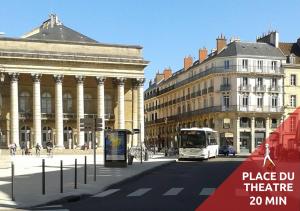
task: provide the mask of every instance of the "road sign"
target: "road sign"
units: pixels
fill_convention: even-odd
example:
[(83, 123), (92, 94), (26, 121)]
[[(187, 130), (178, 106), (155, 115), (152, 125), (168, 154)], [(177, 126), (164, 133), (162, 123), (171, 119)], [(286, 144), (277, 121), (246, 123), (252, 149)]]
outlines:
[(101, 118), (97, 118), (95, 122), (95, 127), (96, 131), (102, 131), (103, 129), (103, 119)]
[(93, 131), (95, 128), (95, 120), (91, 118), (81, 118), (80, 121), (80, 131)]

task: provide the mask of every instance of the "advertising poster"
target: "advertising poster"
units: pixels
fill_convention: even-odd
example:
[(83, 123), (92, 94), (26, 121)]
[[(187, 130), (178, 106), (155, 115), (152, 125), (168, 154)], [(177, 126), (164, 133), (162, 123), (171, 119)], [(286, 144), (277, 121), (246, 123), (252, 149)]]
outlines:
[(124, 132), (118, 131), (114, 131), (106, 134), (105, 141), (105, 146), (106, 144), (105, 151), (106, 151), (105, 155), (106, 155), (105, 159), (111, 161), (124, 161), (126, 158), (126, 133)]

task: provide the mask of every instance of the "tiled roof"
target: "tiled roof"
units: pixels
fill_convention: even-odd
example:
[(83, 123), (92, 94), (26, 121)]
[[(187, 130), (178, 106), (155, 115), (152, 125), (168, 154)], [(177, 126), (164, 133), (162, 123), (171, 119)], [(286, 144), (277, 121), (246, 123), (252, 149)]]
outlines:
[(285, 56), (290, 56), (288, 55), (294, 54), (296, 58), (296, 63), (299, 64), (300, 64), (300, 48), (298, 44), (296, 43), (279, 43), (279, 48), (281, 49)]

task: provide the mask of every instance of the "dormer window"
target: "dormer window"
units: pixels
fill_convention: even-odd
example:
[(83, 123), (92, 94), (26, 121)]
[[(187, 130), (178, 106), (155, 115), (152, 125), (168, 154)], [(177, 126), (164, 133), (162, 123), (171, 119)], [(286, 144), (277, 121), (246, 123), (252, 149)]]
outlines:
[(287, 63), (294, 64), (295, 62), (295, 55), (293, 54), (291, 54), (289, 55), (287, 61), (288, 59)]

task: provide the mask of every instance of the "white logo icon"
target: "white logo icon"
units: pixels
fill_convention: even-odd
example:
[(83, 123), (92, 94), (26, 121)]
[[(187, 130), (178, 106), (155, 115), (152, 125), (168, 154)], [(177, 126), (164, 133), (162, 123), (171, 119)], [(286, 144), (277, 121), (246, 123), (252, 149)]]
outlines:
[(265, 166), (267, 160), (269, 160), (273, 165), (274, 167), (275, 165), (270, 156), (270, 153), (269, 144), (265, 144), (265, 148), (266, 147), (264, 160), (263, 167)]

